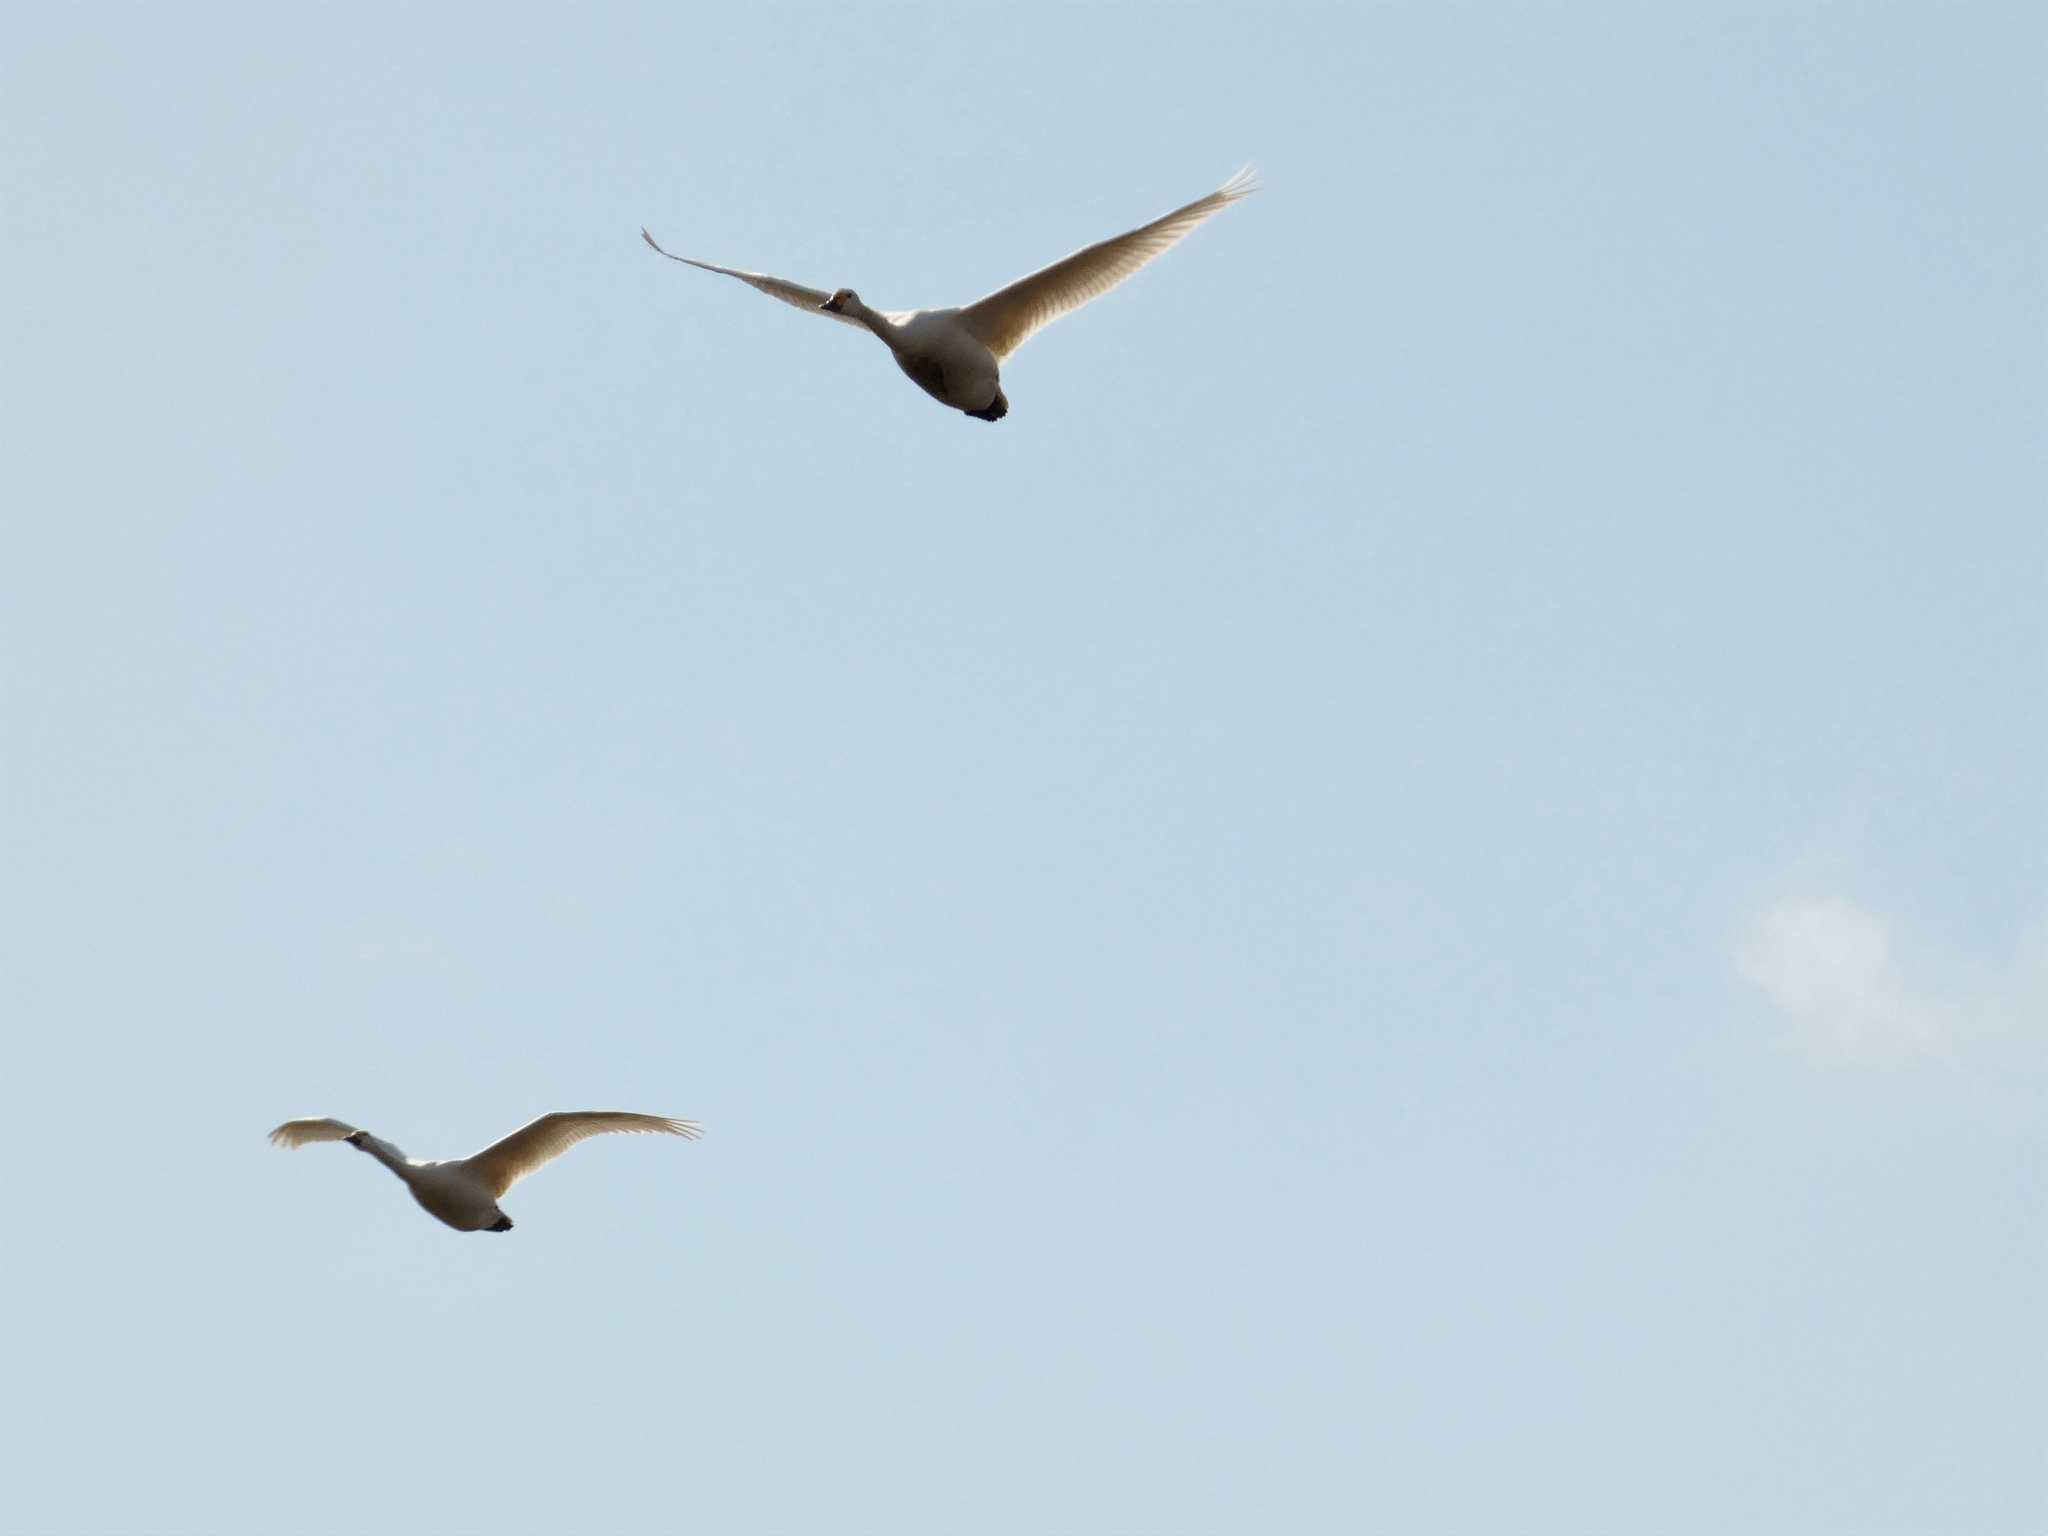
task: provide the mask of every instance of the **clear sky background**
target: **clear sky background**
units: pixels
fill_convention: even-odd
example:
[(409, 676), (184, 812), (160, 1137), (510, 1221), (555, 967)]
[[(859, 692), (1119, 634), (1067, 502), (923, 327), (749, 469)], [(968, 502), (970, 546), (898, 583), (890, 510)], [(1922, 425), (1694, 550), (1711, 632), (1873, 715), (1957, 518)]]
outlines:
[[(2025, 5), (910, 9), (355, 7), (24, 11), (0, 52), (4, 1071), (0, 1527), (10, 1531), (1674, 1532), (2039, 1532), (2047, 1523), (2048, 805), (2046, 22)], [(942, 410), (868, 338), (654, 258), (638, 239), (903, 306), (956, 303), (1208, 191), (1250, 159), (1266, 190), (1010, 360), (1000, 425)], [(425, 1157), (466, 1154), (541, 1111), (592, 1106), (700, 1117), (707, 1140), (593, 1142), (509, 1195), (514, 1234), (457, 1236), (345, 1147), (275, 1153), (263, 1133), (290, 1115), (339, 1114)]]

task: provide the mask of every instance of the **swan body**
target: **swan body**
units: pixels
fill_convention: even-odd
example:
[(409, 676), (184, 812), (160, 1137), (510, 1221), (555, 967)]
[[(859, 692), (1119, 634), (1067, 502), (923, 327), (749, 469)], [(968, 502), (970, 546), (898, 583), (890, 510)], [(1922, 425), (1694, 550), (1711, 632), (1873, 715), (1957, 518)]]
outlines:
[(642, 228), (645, 243), (667, 259), (737, 279), (785, 303), (864, 328), (886, 343), (902, 371), (936, 400), (977, 418), (994, 422), (1008, 413), (1008, 403), (1000, 384), (1000, 364), (1037, 331), (1122, 283), (1221, 209), (1257, 190), (1257, 181), (1248, 167), (1217, 191), (1131, 231), (1084, 248), (967, 306), (890, 313), (871, 309), (848, 287), (830, 293), (785, 279), (673, 255)]
[(699, 1123), (627, 1112), (602, 1111), (553, 1113), (543, 1116), (468, 1158), (442, 1162), (408, 1159), (396, 1146), (335, 1118), (294, 1119), (278, 1126), (268, 1135), (272, 1143), (288, 1150), (316, 1142), (343, 1141), (376, 1159), (404, 1182), (419, 1206), (456, 1231), (511, 1231), (513, 1224), (497, 1203), (513, 1184), (588, 1137), (609, 1132), (659, 1132), (697, 1140), (703, 1134)]

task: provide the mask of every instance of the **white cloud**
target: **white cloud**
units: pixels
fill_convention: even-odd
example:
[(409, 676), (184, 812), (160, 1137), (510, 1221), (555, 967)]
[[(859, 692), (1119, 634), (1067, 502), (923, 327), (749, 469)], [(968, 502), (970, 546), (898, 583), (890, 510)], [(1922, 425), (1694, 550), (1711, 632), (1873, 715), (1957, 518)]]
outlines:
[(1946, 986), (1918, 972), (1901, 953), (1887, 918), (1850, 900), (1831, 896), (1778, 900), (1754, 915), (1738, 934), (1733, 956), (1736, 974), (1767, 1001), (1781, 1021), (1787, 1044), (1820, 1061), (1843, 1065), (1891, 1068), (1933, 1062), (1969, 1075), (1968, 1058), (1994, 1043), (2041, 1039), (2048, 1016), (2048, 954), (2037, 944), (2007, 973), (1977, 987)]

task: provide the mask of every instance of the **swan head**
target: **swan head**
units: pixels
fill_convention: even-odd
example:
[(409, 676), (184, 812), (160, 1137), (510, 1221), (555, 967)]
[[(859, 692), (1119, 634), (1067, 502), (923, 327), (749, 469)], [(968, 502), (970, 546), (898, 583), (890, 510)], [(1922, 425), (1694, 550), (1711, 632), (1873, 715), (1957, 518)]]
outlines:
[(366, 1136), (365, 1132), (358, 1130), (344, 1138), (345, 1142), (359, 1150), (363, 1149)]
[(849, 306), (858, 307), (861, 302), (857, 293), (849, 288), (840, 288), (820, 307), (823, 311), (837, 314), (845, 312)]

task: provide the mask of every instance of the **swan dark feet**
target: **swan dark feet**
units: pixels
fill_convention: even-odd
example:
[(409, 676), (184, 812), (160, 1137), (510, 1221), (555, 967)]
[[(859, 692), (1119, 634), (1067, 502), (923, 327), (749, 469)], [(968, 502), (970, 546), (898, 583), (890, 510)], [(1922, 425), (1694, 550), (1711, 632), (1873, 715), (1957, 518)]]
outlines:
[(501, 1214), (497, 1222), (485, 1230), (501, 1233), (509, 1231), (513, 1229), (514, 1224), (510, 1218)]
[(965, 412), (972, 417), (992, 422), (1002, 419), (1008, 412), (1007, 400), (999, 389), (992, 402), (982, 410)]

